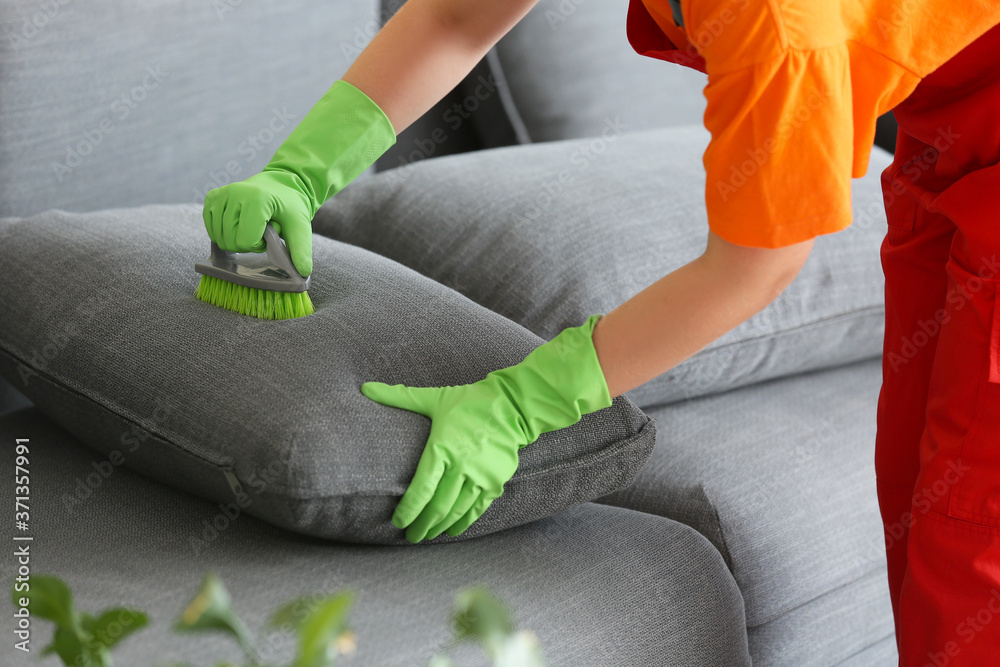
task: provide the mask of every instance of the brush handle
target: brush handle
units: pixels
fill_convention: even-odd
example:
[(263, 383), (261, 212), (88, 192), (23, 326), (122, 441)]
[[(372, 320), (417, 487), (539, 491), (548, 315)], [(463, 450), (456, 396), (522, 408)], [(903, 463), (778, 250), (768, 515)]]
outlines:
[[(238, 253), (221, 249), (215, 241), (211, 241), (211, 253), (208, 261), (195, 263), (196, 272), (247, 287), (270, 291), (295, 293), (307, 291), (311, 282), (311, 276), (305, 277), (301, 276), (292, 262), (289, 250), (272, 225), (268, 223), (265, 227), (263, 238), (268, 259), (272, 266), (243, 266), (238, 259)], [(276, 269), (288, 277), (282, 276)]]
[[(269, 261), (292, 277), (300, 275), (295, 268), (286, 245), (280, 238), (272, 225), (268, 223), (265, 228), (263, 238), (266, 245), (266, 253)], [(235, 264), (237, 253), (221, 249), (215, 241), (211, 241), (211, 249), (210, 260), (217, 265), (224, 263)]]
[(300, 276), (292, 261), (290, 253), (286, 245), (280, 238), (272, 224), (268, 223), (265, 228), (263, 237), (266, 243), (266, 253), (270, 261), (289, 275), (289, 276)]

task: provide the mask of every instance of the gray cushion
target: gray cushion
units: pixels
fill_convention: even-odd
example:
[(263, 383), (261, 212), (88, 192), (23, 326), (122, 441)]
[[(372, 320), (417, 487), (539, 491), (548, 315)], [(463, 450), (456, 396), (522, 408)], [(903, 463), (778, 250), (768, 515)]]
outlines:
[(897, 667), (899, 663), (895, 637), (894, 634), (839, 663), (838, 667)]
[[(702, 127), (688, 126), (627, 134), (607, 140), (580, 140), (507, 148), (431, 160), (354, 183), (321, 209), (314, 220), (315, 231), (386, 255), (455, 289), (546, 339), (596, 313), (607, 313), (651, 283), (698, 256), (704, 249), (707, 227), (700, 160), (709, 135)], [(795, 282), (773, 304), (676, 368), (628, 394), (643, 407), (741, 386), (792, 373), (881, 355), (884, 312), (879, 247), (886, 229), (878, 173), (891, 160), (886, 152), (874, 148), (870, 174), (854, 183), (856, 223), (844, 232), (818, 238), (811, 256)]]
[(22, 394), (13, 388), (11, 384), (0, 377), (0, 415), (10, 411), (30, 405), (30, 401)]
[[(273, 608), (291, 598), (354, 589), (357, 600), (350, 617), (359, 645), (351, 665), (426, 665), (431, 653), (441, 649), (449, 635), (447, 618), (455, 592), (481, 582), (509, 604), (520, 628), (534, 631), (552, 667), (582, 665), (728, 667), (749, 664), (741, 596), (717, 551), (695, 530), (660, 517), (588, 503), (535, 523), (463, 543), (408, 547), (345, 546), (290, 534), (244, 515), (228, 522), (217, 507), (120, 468), (99, 482), (83, 505), (67, 507), (62, 499), (103, 460), (32, 409), (0, 419), (0, 439), (11, 446), (15, 438), (29, 438), (33, 496), (32, 572), (60, 575), (72, 585), (78, 607), (91, 611), (122, 603), (150, 611), (153, 625), (123, 643), (115, 652), (117, 665), (144, 665), (179, 659), (203, 666), (238, 657), (227, 642), (190, 636), (179, 641), (166, 630), (191, 597), (204, 570), (217, 570), (253, 631), (261, 629)], [(13, 498), (14, 459), (9, 448), (0, 459), (0, 493)], [(267, 636), (278, 648), (266, 656), (268, 664), (287, 664), (291, 658), (289, 645), (273, 634)], [(50, 624), (35, 621), (32, 647), (41, 647), (50, 635)], [(462, 650), (457, 665), (482, 664), (482, 655)], [(221, 529), (199, 544), (207, 526), (218, 522)]]
[[(196, 300), (194, 262), (207, 257), (208, 243), (199, 207), (160, 205), (83, 214), (50, 211), (31, 218), (0, 220), (0, 272), (9, 286), (0, 296), (0, 371), (21, 391), (64, 426), (104, 454), (123, 456), (125, 464), (163, 481), (226, 504), (242, 498), (247, 512), (293, 530), (334, 539), (371, 543), (403, 543), (403, 535), (389, 523), (392, 510), (413, 475), (431, 422), (419, 414), (375, 404), (358, 391), (366, 379), (423, 386), (460, 384), (480, 379), (492, 370), (517, 363), (542, 341), (525, 329), (397, 263), (349, 245), (317, 237), (311, 295), (318, 312), (310, 318), (278, 322), (248, 318)], [(478, 536), (536, 519), (626, 485), (646, 458), (654, 443), (653, 425), (632, 403), (621, 399), (571, 428), (546, 435), (521, 453), (519, 470), (500, 498), (464, 537)], [(239, 480), (247, 497), (234, 495), (227, 469)]]
[[(598, 2), (584, 2), (580, 0), (542, 0), (497, 44), (494, 68), (507, 80), (510, 96), (497, 96), (495, 100), (504, 102), (512, 123), (521, 124), (533, 141), (546, 141), (599, 135), (609, 121), (621, 123), (630, 131), (701, 122), (706, 102), (702, 92), (707, 80), (704, 74), (688, 68), (638, 55), (627, 41), (625, 28), (628, 0), (602, 0)], [(487, 135), (505, 130), (505, 126), (492, 123), (486, 127), (475, 114), (472, 121)]]
[[(755, 667), (831, 667), (856, 658), (857, 654), (868, 654), (868, 661), (852, 663), (869, 667), (896, 667), (898, 663), (894, 645), (894, 628), (886, 571), (884, 566), (849, 584), (835, 588), (823, 595), (791, 610), (779, 617), (749, 630), (750, 651)], [(887, 639), (890, 643), (888, 651), (885, 645)]]
[(378, 27), (379, 0), (316, 3), (305, 0), (274, 2), (266, 0), (153, 0), (141, 3), (4, 0), (0, 5), (0, 216), (29, 215), (52, 207), (78, 211), (156, 203), (202, 202), (205, 191), (229, 179), (240, 180), (262, 169), (280, 143), (336, 79), (340, 77)]
[[(873, 360), (836, 369), (814, 372), (648, 411), (658, 422), (658, 447), (631, 486), (602, 501), (667, 517), (695, 527), (719, 548), (739, 584), (745, 600), (748, 626), (758, 627), (780, 617), (795, 608), (883, 567), (885, 557), (882, 527), (877, 504), (873, 459), (876, 407), (881, 378), (881, 361)], [(884, 623), (888, 607), (881, 604), (877, 609), (861, 607), (854, 610), (872, 623)]]

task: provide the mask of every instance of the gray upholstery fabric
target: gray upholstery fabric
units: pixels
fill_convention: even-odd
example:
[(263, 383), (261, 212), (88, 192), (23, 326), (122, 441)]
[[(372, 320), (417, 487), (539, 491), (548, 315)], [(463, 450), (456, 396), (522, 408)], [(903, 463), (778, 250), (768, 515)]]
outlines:
[[(358, 651), (346, 665), (423, 665), (449, 638), (447, 619), (456, 590), (482, 582), (511, 606), (519, 627), (534, 631), (552, 667), (577, 665), (729, 667), (749, 664), (741, 595), (718, 553), (700, 534), (675, 522), (629, 510), (586, 504), (522, 527), (462, 543), (399, 547), (339, 545), (281, 531), (245, 515), (227, 523), (210, 542), (192, 542), (221, 517), (216, 506), (120, 468), (104, 478), (82, 505), (67, 506), (64, 499), (103, 460), (33, 409), (1, 418), (0, 489), (7, 498), (13, 497), (13, 438), (29, 438), (32, 479), (32, 572), (59, 575), (71, 584), (78, 607), (91, 611), (122, 603), (150, 611), (153, 625), (123, 643), (115, 653), (117, 665), (145, 665), (181, 659), (203, 666), (238, 657), (227, 642), (191, 636), (178, 640), (166, 630), (192, 596), (205, 570), (216, 570), (231, 592), (237, 609), (256, 632), (276, 606), (296, 596), (329, 594), (350, 587), (357, 596), (350, 620), (357, 637)], [(263, 646), (278, 645), (264, 656), (269, 664), (287, 664), (291, 648), (269, 633)], [(35, 620), (33, 646), (40, 648), (50, 635), (50, 625)], [(462, 651), (458, 665), (484, 665), (478, 653)]]
[[(867, 661), (856, 663), (868, 667), (897, 667), (897, 658), (894, 648), (894, 628), (885, 567), (866, 575), (858, 580), (837, 588), (788, 612), (782, 616), (765, 624), (751, 628), (749, 632), (750, 649), (755, 667), (830, 667), (868, 651), (878, 652), (878, 657), (871, 655)], [(885, 651), (884, 643), (888, 638), (891, 651)]]
[[(431, 424), (424, 416), (371, 402), (358, 391), (365, 379), (422, 386), (461, 384), (483, 378), (489, 371), (517, 363), (542, 341), (523, 328), (395, 262), (346, 244), (317, 237), (311, 295), (318, 313), (306, 318), (276, 322), (249, 318), (196, 300), (194, 262), (206, 258), (209, 245), (199, 207), (159, 205), (86, 214), (51, 211), (31, 218), (0, 220), (0, 273), (13, 289), (0, 292), (0, 372), (39, 407), (106, 456), (117, 449), (125, 464), (162, 481), (224, 503), (247, 504), (246, 512), (293, 530), (334, 539), (370, 543), (403, 543), (403, 535), (388, 521), (416, 466)], [(653, 423), (624, 398), (589, 416), (571, 428), (547, 434), (520, 454), (521, 466), (501, 497), (466, 535), (470, 538), (533, 520), (624, 486), (646, 459), (654, 444)], [(223, 470), (230, 466), (246, 495), (235, 495)]]
[(379, 26), (379, 0), (341, 0), (333, 2), (246, 0), (158, 0), (136, 3), (113, 0), (98, 2), (6, 0), (0, 4), (0, 216), (28, 215), (53, 207), (77, 211), (157, 203), (202, 202), (206, 189), (259, 172), (282, 141), (335, 80), (340, 77)]
[(838, 667), (898, 667), (898, 655), (894, 636), (890, 636), (841, 662)]
[[(749, 627), (761, 626), (834, 589), (854, 581), (883, 566), (885, 557), (882, 528), (877, 503), (873, 462), (876, 405), (881, 378), (881, 361), (873, 360), (831, 370), (814, 372), (648, 411), (658, 423), (658, 441), (656, 449), (631, 486), (601, 501), (670, 518), (697, 528), (719, 548), (744, 593)], [(888, 607), (882, 604), (874, 607), (859, 605), (852, 610), (868, 623), (884, 623)]]
[(19, 392), (7, 381), (0, 378), (0, 415), (13, 410), (29, 406), (30, 402), (24, 395)]
[[(546, 339), (596, 313), (606, 313), (650, 284), (703, 252), (707, 230), (700, 159), (709, 135), (702, 127), (686, 126), (602, 138), (506, 148), (432, 160), (352, 184), (318, 211), (313, 227), (318, 233), (376, 251), (454, 288), (475, 301), (519, 323)], [(729, 389), (788, 374), (881, 355), (884, 312), (879, 247), (886, 230), (878, 173), (891, 159), (880, 149), (873, 150), (870, 174), (854, 183), (856, 224), (844, 231), (819, 238), (807, 263), (793, 284), (770, 306), (671, 371), (630, 392), (629, 397), (643, 407)]]
[[(702, 91), (707, 82), (704, 74), (688, 68), (638, 55), (628, 42), (625, 29), (628, 0), (602, 0), (598, 2), (559, 0), (540, 0), (537, 6), (498, 43), (495, 67), (508, 82), (511, 103), (506, 104), (512, 123), (522, 123), (529, 137), (536, 142), (600, 135), (609, 120), (621, 123), (629, 130), (701, 123), (706, 103)], [(483, 129), (488, 138), (490, 127), (496, 132), (507, 131), (504, 125), (495, 123)]]

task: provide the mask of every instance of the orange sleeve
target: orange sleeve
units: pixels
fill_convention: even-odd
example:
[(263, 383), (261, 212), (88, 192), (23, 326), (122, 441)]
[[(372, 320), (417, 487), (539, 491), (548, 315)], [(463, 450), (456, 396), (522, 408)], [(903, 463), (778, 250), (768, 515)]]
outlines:
[(758, 247), (780, 247), (841, 230), (852, 222), (851, 187), (854, 142), (850, 61), (846, 44), (808, 51), (787, 50), (784, 54), (738, 69), (715, 74), (709, 67), (705, 124), (712, 137), (703, 159), (706, 170), (706, 202), (710, 229), (724, 239), (736, 244)]

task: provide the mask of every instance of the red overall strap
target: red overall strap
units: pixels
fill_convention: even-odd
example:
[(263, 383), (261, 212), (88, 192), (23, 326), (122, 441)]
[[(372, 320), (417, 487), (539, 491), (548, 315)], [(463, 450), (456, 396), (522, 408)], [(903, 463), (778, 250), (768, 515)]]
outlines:
[(681, 49), (673, 43), (661, 29), (651, 15), (641, 0), (630, 0), (627, 16), (626, 25), (627, 37), (634, 50), (641, 55), (676, 63), (702, 72), (706, 71), (704, 60), (691, 45)]

